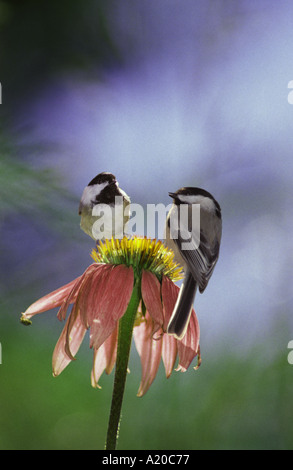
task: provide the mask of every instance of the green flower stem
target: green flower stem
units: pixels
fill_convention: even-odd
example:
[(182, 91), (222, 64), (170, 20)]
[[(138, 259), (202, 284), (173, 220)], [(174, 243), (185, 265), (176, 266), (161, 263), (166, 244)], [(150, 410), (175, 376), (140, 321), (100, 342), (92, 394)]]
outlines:
[(140, 278), (135, 278), (132, 295), (126, 312), (119, 322), (119, 328), (117, 354), (115, 374), (110, 415), (109, 419), (107, 436), (105, 448), (107, 450), (115, 450), (117, 442), (120, 422), (122, 405), (127, 373), (129, 357), (131, 345), (133, 328), (139, 303), (141, 299), (141, 293)]

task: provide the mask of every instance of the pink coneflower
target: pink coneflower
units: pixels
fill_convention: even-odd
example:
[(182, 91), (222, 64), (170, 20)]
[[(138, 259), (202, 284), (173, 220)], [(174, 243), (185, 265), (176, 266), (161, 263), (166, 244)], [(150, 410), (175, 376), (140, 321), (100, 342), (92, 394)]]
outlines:
[[(129, 260), (129, 265), (96, 262), (90, 265), (81, 276), (38, 300), (30, 306), (22, 316), (21, 321), (26, 324), (35, 315), (60, 306), (58, 316), (59, 320), (65, 320), (69, 305), (73, 304), (69, 315), (53, 354), (53, 375), (57, 377), (75, 357), (87, 330), (90, 329), (90, 346), (94, 351), (94, 358), (91, 381), (94, 387), (99, 387), (98, 381), (104, 370), (109, 374), (112, 370), (116, 361), (119, 319), (124, 315), (131, 298), (134, 284), (134, 270), (133, 261), (139, 265), (137, 248), (148, 250), (149, 264), (153, 261), (154, 254), (159, 252), (160, 262), (150, 270), (148, 264), (141, 271), (141, 302), (136, 316), (133, 333), (136, 347), (141, 359), (142, 369), (142, 379), (137, 396), (143, 396), (155, 378), (162, 356), (167, 378), (171, 375), (178, 354), (180, 359), (176, 370), (186, 371), (192, 361), (199, 352), (199, 327), (196, 315), (193, 311), (187, 332), (181, 341), (165, 333), (180, 289), (172, 281), (179, 278), (179, 268), (172, 263), (170, 254), (160, 242), (151, 242), (144, 239), (135, 239), (138, 247), (134, 247), (133, 259)], [(130, 240), (125, 239), (122, 241), (116, 240), (111, 243), (100, 244), (99, 252), (95, 251), (92, 256), (99, 261), (113, 258), (113, 251), (122, 251), (127, 252), (131, 245)]]
[[(22, 314), (21, 321), (28, 325), (33, 316), (59, 306), (58, 320), (65, 320), (71, 303), (71, 310), (53, 353), (53, 375), (58, 376), (75, 357), (86, 333), (89, 329), (90, 345), (94, 352), (93, 366), (91, 376), (91, 382), (94, 387), (100, 387), (98, 382), (104, 370), (109, 374), (117, 361), (116, 370), (121, 366), (121, 361), (126, 372), (132, 333), (141, 360), (142, 376), (137, 396), (143, 396), (149, 388), (157, 373), (161, 358), (165, 367), (166, 377), (170, 376), (178, 356), (178, 365), (176, 369), (185, 372), (194, 358), (198, 356), (197, 368), (200, 363), (199, 334), (198, 320), (193, 310), (187, 330), (181, 341), (165, 333), (180, 289), (173, 283), (180, 278), (180, 268), (173, 261), (173, 254), (159, 241), (136, 237), (129, 239), (125, 239), (101, 242), (93, 252), (92, 256), (95, 262), (89, 266), (81, 276), (35, 302)], [(127, 360), (120, 360), (126, 354)]]

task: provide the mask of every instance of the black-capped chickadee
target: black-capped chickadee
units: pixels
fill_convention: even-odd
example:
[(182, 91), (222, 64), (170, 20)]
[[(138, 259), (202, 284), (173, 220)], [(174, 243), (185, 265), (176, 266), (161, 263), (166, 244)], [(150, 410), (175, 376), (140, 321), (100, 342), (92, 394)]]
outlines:
[(113, 236), (115, 238), (121, 238), (125, 235), (126, 225), (129, 219), (130, 205), (130, 199), (126, 193), (120, 188), (115, 176), (107, 171), (99, 174), (94, 178), (90, 182), (85, 188), (80, 201), (79, 212), (81, 219), (80, 225), (82, 230), (95, 240), (109, 239)]
[(197, 287), (200, 293), (204, 291), (211, 276), (219, 256), (222, 228), (221, 209), (219, 204), (209, 192), (199, 188), (186, 187), (169, 194), (173, 199), (173, 204), (168, 214), (166, 222), (166, 245), (172, 249), (175, 255), (174, 260), (184, 268), (184, 278), (167, 330), (168, 334), (174, 335), (178, 339), (182, 339), (186, 331), (189, 322)]

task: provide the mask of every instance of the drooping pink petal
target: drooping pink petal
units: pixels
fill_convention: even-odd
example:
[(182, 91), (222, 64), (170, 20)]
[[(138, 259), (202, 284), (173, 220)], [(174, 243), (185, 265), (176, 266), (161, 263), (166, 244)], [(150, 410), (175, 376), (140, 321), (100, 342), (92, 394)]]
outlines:
[[(81, 277), (80, 276), (69, 283), (44, 296), (32, 304), (30, 306), (24, 313), (23, 316), (24, 318), (29, 319), (36, 314), (42, 313), (53, 308), (61, 306), (64, 301), (69, 295), (76, 283), (78, 283)], [(74, 302), (76, 295), (71, 297), (71, 302)]]
[(198, 320), (194, 310), (192, 312), (187, 330), (181, 341), (177, 340), (177, 344), (179, 357), (179, 364), (176, 370), (179, 371), (185, 372), (194, 358), (199, 352), (199, 346), (200, 330)]
[(146, 312), (145, 321), (138, 326), (134, 328), (133, 332), (136, 348), (141, 359), (142, 373), (141, 381), (137, 395), (138, 397), (142, 397), (150, 387), (157, 373), (160, 362), (162, 349), (162, 337), (157, 340), (153, 339), (153, 322), (148, 312)]
[(163, 308), (164, 318), (163, 329), (165, 333), (171, 317), (176, 303), (180, 288), (171, 281), (167, 276), (163, 276), (162, 281), (162, 294)]
[(170, 335), (164, 334), (163, 337), (162, 353), (162, 357), (165, 369), (166, 377), (169, 378), (171, 374), (174, 367), (177, 355), (177, 341), (174, 337)]
[[(53, 375), (56, 376), (60, 374), (74, 357), (78, 351), (85, 334), (87, 330), (82, 323), (80, 315), (76, 314), (73, 323), (72, 318), (69, 314), (69, 316), (56, 345), (53, 354), (52, 363), (53, 371)], [(68, 336), (68, 331), (70, 325), (70, 336)], [(73, 306), (72, 312), (74, 312), (75, 306)], [(66, 342), (69, 342), (68, 346), (66, 348)], [(70, 353), (69, 355), (67, 351), (69, 349)]]
[(123, 265), (114, 266), (110, 272), (107, 281), (104, 286), (104, 291), (101, 296), (101, 299), (97, 307), (93, 306), (94, 310), (93, 315), (94, 313), (92, 324), (90, 328), (90, 346), (97, 350), (114, 330), (119, 319), (124, 315), (130, 300), (132, 294), (134, 278), (133, 268)]
[(72, 349), (72, 340), (73, 342), (73, 347), (75, 344), (77, 338), (77, 342), (78, 340), (78, 336), (76, 333), (76, 327), (80, 325), (80, 329), (82, 325), (84, 328), (84, 332), (86, 331), (86, 327), (84, 326), (81, 318), (79, 309), (77, 304), (76, 301), (72, 308), (71, 312), (68, 318), (66, 331), (65, 348), (65, 352), (70, 359), (73, 360), (76, 353)]
[(154, 329), (153, 333), (162, 327), (164, 318), (163, 313), (162, 303), (161, 296), (161, 286), (159, 281), (153, 273), (149, 271), (143, 271), (142, 274), (141, 286), (142, 298), (147, 310), (151, 316), (154, 322)]
[(66, 318), (66, 314), (70, 303), (73, 303), (76, 299), (80, 289), (83, 284), (88, 278), (95, 270), (99, 269), (99, 264), (95, 263), (94, 263), (88, 267), (83, 274), (83, 275), (78, 278), (72, 289), (64, 300), (62, 305), (61, 306), (57, 315), (59, 320), (63, 320)]
[(113, 265), (104, 264), (100, 264), (94, 272), (89, 276), (81, 287), (79, 293), (77, 300), (79, 307), (81, 315), (82, 320), (84, 323), (85, 327), (89, 328), (92, 324), (96, 310), (98, 310), (101, 302), (102, 302), (105, 289), (110, 273), (113, 268)]
[(118, 330), (118, 323), (113, 332), (101, 346), (98, 350), (94, 350), (94, 355), (93, 366), (91, 374), (91, 383), (94, 388), (101, 388), (98, 382), (100, 377), (104, 371), (108, 374), (110, 374), (113, 368), (116, 361), (117, 350)]

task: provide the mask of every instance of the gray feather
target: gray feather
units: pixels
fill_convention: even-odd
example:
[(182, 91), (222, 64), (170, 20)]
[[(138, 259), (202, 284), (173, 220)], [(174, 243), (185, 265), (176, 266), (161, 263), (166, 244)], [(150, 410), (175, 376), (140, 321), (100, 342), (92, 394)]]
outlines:
[(180, 289), (176, 304), (173, 311), (172, 316), (169, 322), (167, 333), (174, 335), (177, 339), (181, 339), (184, 335), (186, 331), (191, 313), (196, 292), (197, 285), (191, 273), (187, 271), (183, 282)]

